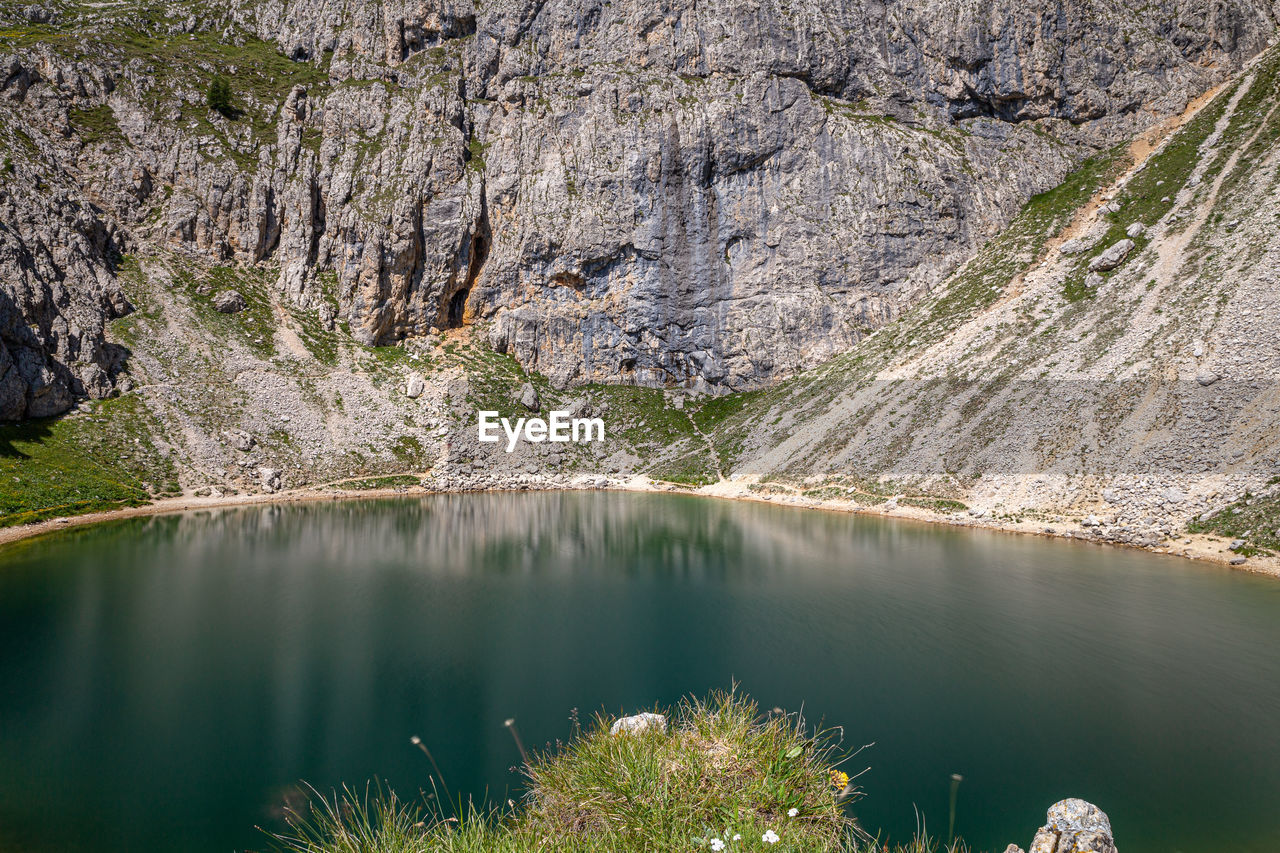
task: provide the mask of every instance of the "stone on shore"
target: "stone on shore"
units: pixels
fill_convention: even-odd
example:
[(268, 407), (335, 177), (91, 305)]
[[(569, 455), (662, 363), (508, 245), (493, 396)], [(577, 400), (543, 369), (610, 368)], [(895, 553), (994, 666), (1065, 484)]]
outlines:
[(1083, 800), (1073, 798), (1060, 801), (1049, 808), (1046, 823), (1037, 833), (1027, 853), (1117, 853), (1108, 816), (1096, 806)]

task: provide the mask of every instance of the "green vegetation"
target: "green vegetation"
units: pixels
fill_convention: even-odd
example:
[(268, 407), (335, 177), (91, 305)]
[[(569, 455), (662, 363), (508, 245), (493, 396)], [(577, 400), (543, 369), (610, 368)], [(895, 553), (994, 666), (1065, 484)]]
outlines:
[[(1186, 183), (1201, 157), (1200, 148), (1225, 110), (1233, 92), (1225, 91), (1176, 132), (1160, 152), (1149, 158), (1144, 167), (1131, 177), (1112, 203), (1119, 208), (1105, 214), (1108, 230), (1091, 250), (1080, 255), (1066, 281), (1065, 294), (1069, 300), (1078, 300), (1092, 295), (1093, 291), (1084, 285), (1088, 262), (1125, 237), (1128, 227), (1137, 222), (1149, 228), (1169, 213), (1179, 192)], [(1132, 238), (1135, 245), (1129, 255), (1130, 259), (1136, 257), (1150, 241), (1147, 233)]]
[(124, 137), (111, 108), (106, 103), (89, 109), (73, 109), (69, 111), (70, 124), (75, 128), (86, 145), (107, 141), (124, 142)]
[[(1242, 498), (1203, 520), (1195, 520), (1187, 525), (1188, 532), (1214, 534), (1238, 540), (1243, 540), (1243, 544), (1234, 550), (1242, 556), (1269, 555), (1280, 551), (1280, 496), (1257, 496), (1247, 493)], [(1272, 483), (1280, 482), (1279, 478)]]
[[(542, 849), (559, 853), (660, 853), (691, 850), (770, 851), (774, 853), (887, 853), (889, 849), (865, 837), (844, 807), (860, 795), (840, 765), (850, 757), (842, 751), (837, 731), (810, 730), (802, 716), (765, 713), (742, 695), (715, 693), (706, 701), (688, 699), (670, 714), (670, 731), (652, 728), (636, 734), (609, 735), (609, 720), (600, 716), (589, 730), (577, 733), (560, 750), (534, 756), (524, 768), (530, 792), (509, 810), (432, 803), (420, 810), (389, 794), (357, 795), (349, 791), (316, 801), (290, 819), (291, 831), (277, 838), (287, 849), (301, 853), (471, 853), (525, 853)], [(906, 847), (892, 848), (900, 853), (941, 850), (938, 843), (922, 837)]]
[[(269, 291), (268, 270), (248, 267), (217, 266), (206, 269), (179, 259), (175, 256), (170, 258), (170, 266), (176, 283), (180, 284), (197, 309), (196, 316), (216, 337), (235, 336), (261, 357), (268, 358), (275, 354), (275, 334), (277, 321)], [(215, 295), (226, 290), (236, 290), (245, 300), (246, 308), (236, 313), (226, 314), (219, 312), (213, 304)]]
[(133, 395), (94, 404), (88, 414), (0, 425), (0, 526), (18, 525), (51, 518), (147, 504), (153, 497), (177, 493), (176, 470), (171, 460), (152, 442), (158, 426), (138, 396)]
[(414, 487), (421, 485), (420, 479), (412, 475), (389, 475), (341, 482), (333, 486), (342, 490), (361, 491)]
[(235, 119), (236, 114), (232, 106), (230, 84), (226, 79), (220, 76), (215, 76), (210, 83), (207, 95), (207, 104), (209, 108), (220, 113), (227, 118)]

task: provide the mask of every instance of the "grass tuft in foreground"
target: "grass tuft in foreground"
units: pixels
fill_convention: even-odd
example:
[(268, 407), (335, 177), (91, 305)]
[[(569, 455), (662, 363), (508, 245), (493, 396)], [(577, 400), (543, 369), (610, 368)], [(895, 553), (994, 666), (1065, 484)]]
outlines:
[[(852, 756), (841, 749), (841, 730), (810, 730), (801, 716), (761, 712), (755, 703), (735, 692), (719, 692), (706, 700), (688, 699), (669, 714), (669, 730), (613, 735), (604, 716), (560, 749), (535, 756), (525, 768), (529, 793), (508, 809), (459, 808), (457, 814), (446, 814), (438, 803), (419, 809), (386, 792), (360, 794), (347, 790), (314, 800), (304, 812), (291, 815), (289, 832), (275, 837), (287, 850), (302, 853), (522, 853), (526, 851), (629, 853), (636, 851), (770, 851), (774, 853), (888, 853), (889, 849), (865, 836), (845, 808), (859, 793), (839, 765)], [(898, 853), (932, 853), (940, 850), (961, 851), (921, 836), (906, 846), (891, 848)]]

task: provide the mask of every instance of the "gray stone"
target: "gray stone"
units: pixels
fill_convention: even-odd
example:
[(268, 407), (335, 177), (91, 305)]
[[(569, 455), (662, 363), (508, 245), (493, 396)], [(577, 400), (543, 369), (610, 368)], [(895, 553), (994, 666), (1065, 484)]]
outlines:
[(1117, 853), (1108, 816), (1094, 805), (1079, 799), (1066, 799), (1055, 804), (1048, 810), (1046, 824), (1037, 833), (1027, 853)]
[(1088, 268), (1089, 272), (1106, 271), (1114, 269), (1121, 264), (1135, 245), (1132, 240), (1126, 238), (1115, 243), (1099, 255), (1090, 261)]
[(1219, 381), (1220, 377), (1218, 374), (1211, 371), (1205, 371), (1197, 374), (1196, 379), (1199, 385), (1207, 387)]
[(1091, 289), (1096, 289), (1105, 283), (1105, 279), (1097, 272), (1088, 272), (1085, 277), (1084, 282), (1085, 286)]
[(1135, 239), (1143, 235), (1147, 230), (1145, 225), (1139, 222), (1134, 222), (1125, 231), (1128, 238)]
[(229, 445), (235, 449), (242, 452), (248, 452), (252, 450), (256, 442), (253, 436), (244, 430), (234, 429), (225, 432), (224, 435)]
[(222, 313), (231, 314), (238, 313), (244, 310), (247, 306), (245, 299), (238, 291), (232, 290), (224, 290), (215, 294), (212, 300), (214, 306), (216, 310)]
[(526, 409), (534, 412), (539, 411), (540, 404), (539, 397), (534, 386), (530, 383), (526, 382), (520, 387), (516, 400)]
[(408, 376), (406, 383), (405, 391), (406, 396), (412, 399), (416, 399), (422, 395), (425, 389), (425, 382), (422, 376), (417, 373), (413, 373)]
[(667, 732), (667, 718), (661, 714), (645, 712), (640, 714), (620, 718), (614, 721), (610, 729), (610, 735), (627, 734), (639, 734), (651, 731), (657, 731), (663, 733)]
[(281, 472), (274, 468), (264, 467), (259, 469), (259, 478), (263, 491), (273, 493), (280, 490), (281, 486)]

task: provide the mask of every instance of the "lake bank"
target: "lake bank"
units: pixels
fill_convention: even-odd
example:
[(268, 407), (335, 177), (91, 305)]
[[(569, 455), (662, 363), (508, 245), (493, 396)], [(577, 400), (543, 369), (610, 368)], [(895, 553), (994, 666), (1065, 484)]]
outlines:
[(657, 481), (642, 475), (621, 481), (588, 474), (565, 482), (514, 482), (505, 487), (474, 490), (441, 489), (428, 486), (358, 489), (315, 486), (269, 493), (162, 498), (145, 505), (57, 518), (0, 529), (0, 546), (57, 531), (120, 519), (253, 505), (379, 499), (486, 491), (612, 490), (682, 494), (888, 518), (899, 520), (1059, 539), (1136, 549), (1224, 566), (1230, 569), (1280, 578), (1280, 556), (1254, 555), (1241, 564), (1231, 564), (1239, 557), (1228, 549), (1225, 537), (1183, 531), (1167, 544), (1156, 547), (1103, 540), (1096, 535), (1097, 528), (1069, 521), (1047, 524), (1043, 521), (960, 517), (956, 514), (893, 502), (869, 506), (855, 501), (808, 497), (797, 491), (768, 494), (753, 490), (754, 481), (746, 479), (726, 480), (700, 487)]

